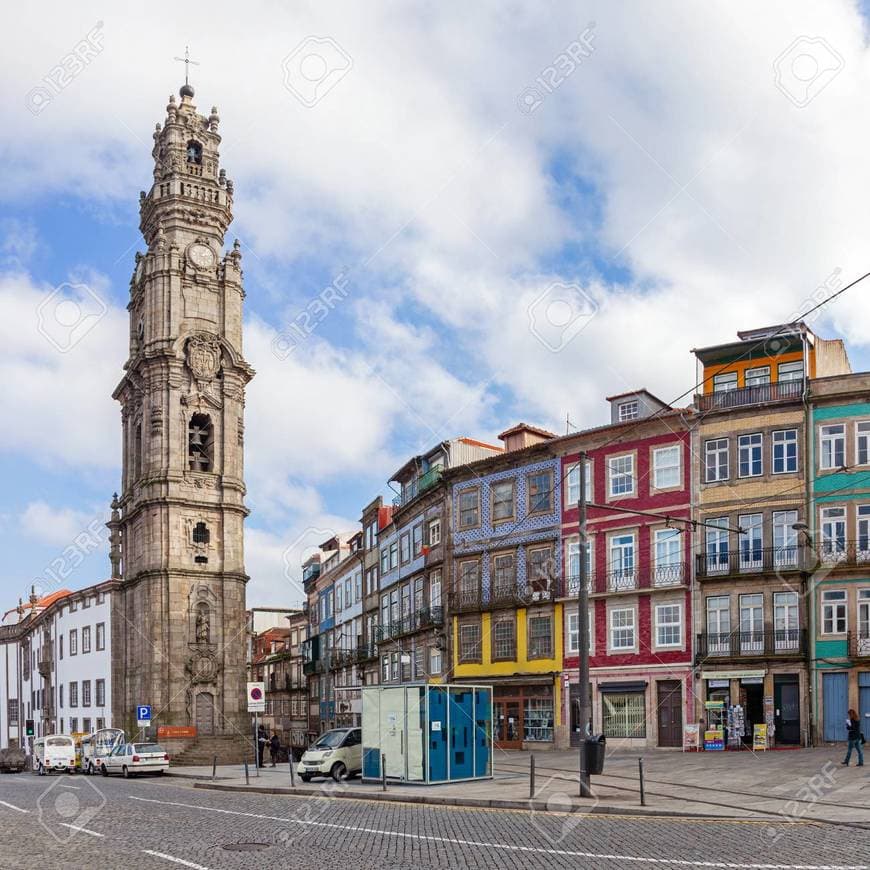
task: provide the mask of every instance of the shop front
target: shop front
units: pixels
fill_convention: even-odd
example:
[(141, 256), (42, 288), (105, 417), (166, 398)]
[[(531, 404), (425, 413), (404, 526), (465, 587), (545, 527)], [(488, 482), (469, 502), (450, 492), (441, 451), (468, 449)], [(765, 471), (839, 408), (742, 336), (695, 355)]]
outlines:
[(555, 679), (549, 678), (526, 682), (492, 679), (493, 691), (493, 723), (495, 749), (520, 749), (553, 748), (557, 729)]
[(744, 746), (758, 746), (759, 735), (765, 738), (767, 747), (801, 745), (806, 732), (802, 718), (804, 707), (801, 700), (805, 685), (805, 675), (799, 671), (774, 673), (766, 669), (703, 671), (701, 675), (703, 686), (702, 724), (707, 731), (721, 730), (727, 748), (738, 749)]

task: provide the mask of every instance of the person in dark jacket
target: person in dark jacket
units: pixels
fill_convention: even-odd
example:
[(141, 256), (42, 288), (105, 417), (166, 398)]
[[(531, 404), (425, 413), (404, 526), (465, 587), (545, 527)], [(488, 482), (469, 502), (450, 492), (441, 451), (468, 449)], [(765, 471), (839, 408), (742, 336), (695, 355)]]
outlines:
[(863, 737), (861, 733), (860, 723), (857, 712), (853, 709), (849, 709), (846, 724), (847, 728), (848, 746), (846, 755), (842, 764), (848, 767), (853, 749), (857, 750), (857, 766), (863, 766), (864, 762), (862, 744)]
[(271, 759), (271, 766), (275, 768), (280, 748), (280, 740), (276, 732), (273, 734), (269, 742), (269, 746)]

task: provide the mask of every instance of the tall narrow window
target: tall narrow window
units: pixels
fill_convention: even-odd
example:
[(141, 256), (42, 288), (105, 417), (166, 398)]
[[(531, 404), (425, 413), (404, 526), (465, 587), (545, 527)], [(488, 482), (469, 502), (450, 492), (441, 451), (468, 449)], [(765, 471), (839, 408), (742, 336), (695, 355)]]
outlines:
[(202, 161), (202, 148), (201, 144), (195, 141), (189, 141), (187, 145), (187, 162), (196, 165), (201, 165)]
[(194, 414), (191, 418), (188, 433), (188, 448), (189, 470), (207, 472), (212, 470), (213, 431), (210, 416), (203, 414)]
[(820, 468), (825, 469), (842, 468), (845, 464), (845, 424), (833, 424), (820, 427)]
[(208, 528), (204, 522), (199, 522), (193, 528), (192, 537), (193, 543), (204, 544), (208, 544), (210, 539), (210, 533)]

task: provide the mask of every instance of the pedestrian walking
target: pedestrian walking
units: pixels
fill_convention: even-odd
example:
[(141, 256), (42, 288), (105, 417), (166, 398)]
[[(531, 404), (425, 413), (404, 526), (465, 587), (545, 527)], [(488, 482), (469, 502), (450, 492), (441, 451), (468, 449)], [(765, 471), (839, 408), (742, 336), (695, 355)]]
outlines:
[(269, 746), (271, 759), (271, 767), (276, 767), (276, 764), (280, 748), (280, 740), (276, 732), (273, 734), (269, 742)]
[(258, 756), (260, 769), (264, 766), (264, 754), (266, 746), (268, 742), (268, 735), (264, 726), (260, 724), (257, 734)]
[(860, 723), (857, 712), (853, 709), (849, 709), (846, 722), (848, 742), (847, 752), (844, 760), (842, 764), (848, 767), (852, 753), (853, 747), (857, 752), (857, 766), (863, 766), (864, 762), (862, 745), (864, 740), (864, 736), (861, 732)]

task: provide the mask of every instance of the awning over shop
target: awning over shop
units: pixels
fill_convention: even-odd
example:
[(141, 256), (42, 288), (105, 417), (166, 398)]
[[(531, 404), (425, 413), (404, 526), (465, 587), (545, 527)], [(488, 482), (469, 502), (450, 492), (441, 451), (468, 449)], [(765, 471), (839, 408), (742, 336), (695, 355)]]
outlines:
[(752, 670), (708, 671), (702, 672), (701, 677), (702, 680), (723, 680), (755, 678), (764, 677), (767, 672), (763, 669)]
[(600, 693), (644, 693), (648, 684), (646, 681), (625, 681), (623, 682), (618, 682), (598, 683), (598, 689)]

